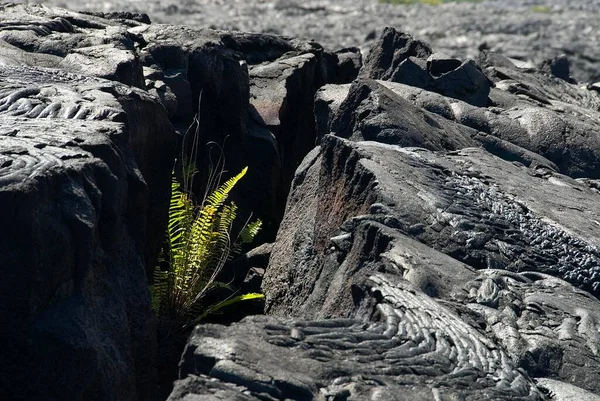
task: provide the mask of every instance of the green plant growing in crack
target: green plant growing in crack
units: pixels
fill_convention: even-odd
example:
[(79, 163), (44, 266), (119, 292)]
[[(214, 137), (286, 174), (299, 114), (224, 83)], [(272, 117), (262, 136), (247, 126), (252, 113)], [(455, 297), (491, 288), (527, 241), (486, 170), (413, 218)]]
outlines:
[(189, 184), (193, 172), (184, 164), (184, 187), (180, 184), (173, 175), (166, 243), (161, 256), (163, 263), (155, 268), (152, 291), (153, 299), (153, 307), (159, 320), (159, 325), (168, 332), (181, 333), (197, 323), (208, 315), (236, 302), (254, 299), (263, 298), (262, 294), (252, 293), (235, 296), (212, 305), (205, 305), (204, 298), (212, 288), (228, 285), (216, 280), (226, 262), (241, 249), (242, 245), (253, 241), (260, 229), (262, 224), (260, 220), (246, 223), (236, 237), (232, 239), (232, 226), (236, 217), (237, 207), (228, 197), (231, 191), (247, 172), (247, 167), (208, 194), (200, 204), (195, 204)]

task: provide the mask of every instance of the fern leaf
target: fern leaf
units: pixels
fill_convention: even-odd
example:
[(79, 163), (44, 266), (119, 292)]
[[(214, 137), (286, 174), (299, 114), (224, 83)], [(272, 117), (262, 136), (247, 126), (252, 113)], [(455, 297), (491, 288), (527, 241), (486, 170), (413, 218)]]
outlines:
[(258, 220), (246, 225), (236, 239), (236, 244), (232, 244), (231, 233), (233, 223), (236, 218), (237, 206), (232, 202), (227, 203), (230, 192), (247, 171), (247, 166), (238, 174), (228, 180), (209, 195), (200, 206), (196, 205), (187, 187), (182, 188), (173, 175), (165, 249), (163, 255), (163, 261), (168, 263), (168, 271), (162, 271), (158, 266), (154, 273), (154, 284), (151, 289), (153, 298), (153, 307), (160, 318), (187, 322), (186, 327), (208, 315), (234, 303), (251, 299), (263, 298), (262, 294), (246, 294), (223, 301), (207, 308), (202, 303), (202, 299), (211, 288), (226, 285), (215, 281), (233, 249), (238, 246), (238, 242), (245, 243), (252, 241), (260, 229), (262, 223)]
[(213, 207), (217, 208), (225, 202), (229, 194), (234, 187), (241, 178), (246, 174), (248, 167), (245, 167), (240, 173), (230, 179), (220, 186), (207, 197), (206, 204), (213, 205)]
[(247, 243), (251, 243), (254, 239), (262, 227), (262, 220), (258, 219), (246, 225), (241, 231), (239, 236), (241, 243), (245, 244)]
[(259, 299), (263, 299), (265, 294), (255, 293), (247, 293), (223, 301), (210, 307), (201, 315), (196, 318), (191, 324), (196, 324), (200, 321), (207, 316), (220, 310), (226, 307), (240, 302)]

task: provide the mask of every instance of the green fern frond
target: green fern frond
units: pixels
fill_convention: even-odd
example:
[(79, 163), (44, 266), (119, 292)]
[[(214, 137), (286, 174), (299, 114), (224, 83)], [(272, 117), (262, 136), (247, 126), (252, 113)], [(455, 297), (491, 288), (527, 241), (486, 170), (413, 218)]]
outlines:
[(240, 233), (240, 241), (244, 244), (251, 243), (254, 239), (262, 227), (262, 220), (258, 219), (250, 223), (245, 226)]
[(226, 307), (240, 302), (259, 299), (263, 299), (265, 294), (255, 293), (247, 293), (223, 301), (208, 308), (203, 314), (199, 316), (194, 320), (193, 324), (196, 324), (203, 319), (209, 315), (214, 313)]
[(248, 167), (245, 167), (240, 173), (230, 179), (220, 186), (207, 197), (206, 204), (212, 205), (212, 206), (217, 208), (225, 202), (229, 194), (234, 187), (241, 178), (246, 174)]
[(237, 214), (237, 206), (232, 202), (227, 202), (230, 192), (247, 171), (247, 166), (240, 173), (226, 181), (215, 190), (198, 206), (193, 202), (192, 194), (178, 183), (173, 174), (165, 248), (162, 255), (163, 261), (168, 267), (166, 272), (157, 267), (154, 272), (154, 283), (152, 287), (153, 307), (159, 317), (165, 319), (179, 321), (186, 326), (230, 304), (244, 300), (260, 298), (262, 294), (247, 294), (227, 300), (207, 308), (202, 303), (202, 299), (211, 288), (225, 285), (216, 281), (218, 274), (228, 259), (239, 247), (239, 243), (250, 243), (261, 228), (261, 221), (256, 221), (246, 225), (237, 236), (234, 245), (231, 236), (231, 230)]

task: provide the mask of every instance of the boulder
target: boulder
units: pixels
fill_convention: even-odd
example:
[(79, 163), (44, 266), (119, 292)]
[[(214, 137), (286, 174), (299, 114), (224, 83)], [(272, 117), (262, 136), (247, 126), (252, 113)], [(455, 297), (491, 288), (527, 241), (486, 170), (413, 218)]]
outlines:
[[(155, 330), (146, 278), (144, 258), (147, 231), (154, 232), (148, 225), (152, 205), (146, 183), (136, 161), (132, 147), (139, 143), (153, 144), (152, 139), (135, 138), (137, 131), (128, 123), (141, 114), (127, 114), (119, 102), (119, 93), (132, 92), (131, 88), (108, 81), (47, 69), (3, 66), (0, 70), (0, 112), (2, 119), (0, 130), (0, 223), (6, 229), (0, 230), (0, 268), (3, 279), (0, 285), (2, 304), (0, 319), (7, 324), (0, 335), (4, 346), (1, 352), (0, 393), (6, 399), (136, 400), (153, 399), (155, 392)], [(141, 100), (137, 105), (139, 111), (147, 110)]]
[[(596, 379), (591, 376), (596, 334), (586, 334), (568, 322), (596, 321), (592, 315), (597, 299), (576, 286), (598, 296), (598, 247), (593, 205), (597, 200), (598, 193), (579, 182), (546, 169), (529, 168), (510, 163), (474, 147), (448, 153), (435, 153), (419, 148), (403, 148), (371, 142), (353, 142), (329, 136), (319, 151), (307, 157), (305, 169), (299, 170), (263, 283), (269, 314), (307, 318), (340, 318), (372, 316), (373, 301), (368, 298), (369, 286), (363, 283), (378, 272), (388, 272), (433, 300), (450, 299), (477, 313), (463, 320), (485, 332), (488, 338), (502, 345), (514, 362), (532, 377), (553, 377), (597, 393)], [(557, 328), (564, 324), (573, 334), (563, 336)], [(582, 355), (579, 367), (573, 366), (576, 355)], [(581, 368), (580, 374), (569, 373)]]
[[(303, 313), (306, 319), (283, 317), (253, 317), (228, 327), (212, 325), (198, 326), (190, 339), (180, 366), (180, 380), (170, 399), (175, 400), (214, 392), (205, 388), (226, 388), (240, 399), (309, 399), (321, 396), (351, 399), (404, 399), (406, 395), (418, 399), (444, 398), (481, 399), (542, 399), (551, 390), (556, 398), (573, 393), (588, 396), (597, 391), (594, 373), (595, 333), (584, 334), (590, 322), (596, 322), (597, 299), (558, 278), (540, 273), (487, 269), (480, 272), (416, 240), (414, 235), (424, 228), (412, 224), (404, 234), (401, 220), (382, 204), (373, 204), (367, 213), (346, 220), (328, 241), (331, 246), (324, 251), (322, 269), (312, 270), (297, 262), (301, 259), (309, 264), (316, 255), (307, 255), (304, 243), (313, 231), (316, 243), (319, 227), (297, 220), (289, 269), (278, 277), (285, 277), (285, 284), (273, 294), (272, 303), (286, 303), (290, 309), (282, 315)], [(433, 153), (418, 149), (405, 149), (370, 143), (351, 144), (333, 137), (332, 142), (343, 142), (348, 146), (370, 150), (361, 167), (375, 173), (381, 189), (391, 190), (396, 178), (385, 178), (386, 174), (395, 175), (389, 164), (378, 168), (388, 152), (407, 152), (417, 165), (431, 161)], [(292, 191), (292, 197), (299, 194), (298, 187), (312, 185), (307, 176), (315, 159), (313, 153), (299, 172), (299, 186)], [(474, 161), (482, 159), (481, 151), (464, 150), (465, 154), (448, 154), (448, 159), (472, 156)], [(425, 187), (418, 185), (411, 190), (432, 204), (437, 201), (423, 193)], [(304, 210), (300, 203), (289, 203), (288, 213)], [(492, 160), (508, 167), (513, 165), (488, 155), (484, 165)], [(306, 276), (315, 280), (303, 287), (300, 281)], [(317, 226), (325, 222), (318, 217), (332, 215), (315, 213)], [(529, 377), (548, 377), (555, 380), (540, 379), (537, 386)], [(405, 183), (395, 183), (399, 194)], [(314, 200), (323, 192), (313, 189)], [(477, 171), (467, 164), (464, 171)], [(331, 318), (326, 320), (313, 319), (318, 316)], [(266, 273), (272, 277), (271, 265)], [(429, 174), (441, 178), (444, 174)], [(347, 211), (343, 206), (335, 211)]]
[[(293, 278), (311, 277), (313, 272), (321, 272), (329, 257), (322, 254), (323, 262), (318, 262), (319, 250), (329, 250), (329, 239), (344, 234), (342, 224), (349, 216), (365, 214), (374, 203), (394, 206), (381, 209), (400, 229), (432, 247), (477, 268), (501, 268), (513, 271), (533, 270), (555, 275), (595, 294), (599, 289), (593, 277), (597, 268), (595, 225), (588, 220), (597, 194), (581, 183), (543, 167), (528, 168), (506, 162), (483, 151), (470, 148), (450, 155), (453, 164), (446, 164), (446, 158), (431, 158), (426, 150), (405, 151), (398, 147), (361, 142), (357, 145), (329, 136), (320, 157), (311, 155), (313, 175), (300, 171), (301, 185), (295, 186), (289, 201), (287, 214), (274, 247), (263, 288), (268, 293), (267, 310), (277, 313), (297, 313), (304, 308), (311, 317), (316, 312), (301, 294), (304, 288), (313, 296), (318, 293), (312, 284), (306, 286), (302, 280), (289, 282)], [(510, 197), (493, 201), (515, 206), (511, 212), (505, 207), (498, 217), (494, 207), (480, 205), (471, 210), (472, 203), (460, 194), (462, 185), (469, 186), (468, 196), (484, 199), (484, 194), (475, 194), (467, 182), (482, 179), (498, 194), (503, 184), (510, 188)], [(429, 179), (458, 176), (454, 167), (476, 172), (461, 185), (452, 178), (445, 185)], [(437, 173), (416, 170), (415, 160), (426, 160), (430, 158), (441, 171)], [(563, 231), (555, 236), (553, 226), (545, 226), (546, 218), (557, 223)], [(382, 165), (389, 174), (381, 176), (364, 165), (375, 167)], [(516, 230), (510, 239), (501, 239), (504, 230)], [(302, 232), (302, 227), (307, 227), (309, 232), (285, 235), (286, 230)], [(304, 209), (315, 210), (315, 223), (308, 222), (312, 218)], [(411, 152), (412, 157), (398, 165), (406, 152)], [(317, 198), (304, 192), (306, 187), (319, 194)], [(318, 250), (316, 256), (306, 252), (307, 247)], [(290, 295), (289, 302), (280, 294), (281, 290)], [(581, 245), (570, 235), (581, 236)], [(591, 261), (582, 266), (580, 258)], [(562, 246), (562, 237), (571, 247)], [(288, 265), (294, 266), (293, 272), (286, 271)], [(307, 223), (300, 224), (305, 215)], [(356, 149), (370, 149), (363, 153)], [(534, 217), (537, 212), (544, 217)], [(506, 177), (515, 177), (514, 182)]]
[(536, 70), (525, 70), (509, 64), (506, 59), (487, 53), (481, 61), (486, 75), (494, 85), (489, 94), (490, 107), (477, 107), (464, 101), (443, 96), (433, 91), (418, 88), (414, 86), (384, 81), (378, 81), (397, 95), (417, 106), (480, 132), (473, 139), (481, 142), (490, 152), (498, 154), (493, 143), (500, 141), (511, 147), (517, 146), (549, 161), (561, 173), (577, 178), (583, 177), (598, 178), (598, 158), (600, 146), (595, 134), (598, 130), (600, 99), (598, 93), (585, 87), (580, 87)]
[(403, 98), (376, 81), (370, 80), (357, 80), (351, 87), (346, 98), (341, 104), (331, 123), (331, 132), (338, 136), (355, 140), (369, 140), (398, 145), (423, 147), (434, 150), (451, 149), (457, 149), (476, 144), (470, 138), (472, 130), (446, 120), (437, 115), (414, 106)]
[(379, 40), (373, 44), (364, 65), (359, 72), (360, 77), (384, 80), (401, 83), (433, 91), (448, 97), (459, 99), (476, 106), (483, 107), (488, 104), (489, 85), (487, 79), (473, 60), (461, 61), (441, 53), (434, 53), (428, 44), (409, 35), (388, 27), (384, 29)]
[[(311, 399), (319, 396), (334, 399), (476, 399), (545, 399), (548, 394), (558, 398), (598, 393), (595, 363), (600, 285), (600, 258), (595, 207), (599, 194), (591, 168), (595, 159), (581, 157), (590, 178), (576, 181), (578, 163), (562, 161), (546, 150), (553, 136), (540, 137), (537, 146), (524, 141), (534, 135), (502, 135), (497, 131), (500, 119), (507, 127), (522, 127), (525, 120), (513, 113), (525, 107), (537, 107), (536, 113), (580, 113), (580, 124), (596, 124), (593, 93), (488, 55), (484, 73), (472, 62), (464, 63), (432, 52), (427, 59), (404, 57), (425, 73), (401, 82), (360, 78), (351, 85), (323, 87), (316, 95), (315, 114), (321, 145), (309, 153), (296, 171), (285, 212), (263, 280), (267, 317), (251, 317), (231, 326), (198, 326), (189, 341), (180, 365), (180, 381), (175, 384), (174, 400), (214, 391), (201, 389), (204, 383), (255, 399)], [(461, 94), (449, 94), (439, 77), (461, 80), (452, 74), (462, 68), (473, 68), (482, 85)], [(507, 74), (529, 83), (517, 91), (508, 90)], [(579, 139), (570, 146), (591, 146)]]
[(113, 45), (97, 45), (73, 50), (62, 59), (58, 67), (68, 71), (83, 73), (121, 82), (127, 85), (145, 89), (142, 67), (139, 59), (136, 54), (130, 50), (122, 50)]
[[(87, 74), (119, 81), (125, 84), (144, 88), (141, 65), (135, 49), (140, 39), (128, 31), (129, 25), (142, 25), (132, 19), (128, 25), (121, 24), (117, 21), (90, 15), (85, 15), (61, 9), (37, 5), (28, 6), (21, 4), (13, 3), (1, 5), (0, 11), (6, 23), (0, 26), (0, 40), (27, 52), (35, 54), (33, 57), (40, 60), (50, 55), (57, 56), (51, 66), (75, 72), (83, 72)], [(49, 64), (45, 59), (43, 64)]]
[[(73, 72), (82, 72), (145, 89), (160, 100), (170, 120), (181, 134), (186, 152), (192, 154), (193, 136), (197, 135), (200, 146), (196, 159), (198, 171), (195, 189), (199, 196), (203, 195), (209, 175), (225, 168), (224, 179), (249, 165), (249, 173), (232, 196), (240, 205), (240, 213), (249, 216), (251, 212), (264, 221), (263, 238), (274, 238), (277, 226), (282, 217), (286, 197), (295, 169), (307, 152), (315, 146), (316, 136), (313, 115), (313, 98), (316, 90), (328, 80), (328, 70), (333, 69), (331, 80), (349, 79), (359, 66), (360, 57), (353, 48), (339, 53), (334, 61), (327, 61), (320, 46), (314, 43), (270, 35), (240, 33), (167, 25), (150, 25), (147, 16), (128, 13), (101, 13), (83, 14), (37, 5), (7, 5), (2, 8), (3, 15), (12, 22), (0, 26), (1, 57), (12, 63), (54, 67)], [(161, 193), (164, 206), (164, 187), (156, 190), (153, 181), (160, 170), (162, 175), (157, 180), (164, 182), (165, 172), (172, 170), (173, 139), (166, 141), (160, 132), (171, 130), (169, 122), (165, 120), (149, 125), (148, 116), (135, 121), (135, 132), (149, 131), (145, 138), (156, 138), (152, 149), (169, 149), (165, 154), (149, 154), (149, 148), (143, 144), (145, 157), (138, 153), (140, 167), (151, 188), (152, 204)], [(150, 213), (151, 226), (163, 231), (165, 213)], [(32, 53), (32, 61), (18, 55), (18, 48)], [(162, 235), (150, 241), (154, 250), (162, 239)], [(222, 149), (225, 165), (215, 165)], [(148, 266), (156, 264), (149, 252)], [(163, 114), (162, 110), (154, 109), (150, 113)], [(215, 143), (221, 150), (211, 147), (208, 143)]]
[(5, 399), (133, 400), (156, 398), (156, 330), (151, 310), (146, 270), (152, 271), (164, 237), (176, 140), (172, 125), (161, 103), (143, 90), (142, 67), (135, 47), (139, 38), (126, 30), (141, 23), (126, 15), (114, 20), (40, 6), (8, 4), (0, 6), (3, 23), (0, 27), (0, 112), (2, 119), (0, 141), (0, 191), (4, 208), (0, 218), (3, 227), (14, 227), (2, 232), (0, 269), (6, 278), (0, 290), (3, 300), (2, 321), (11, 327), (2, 333), (4, 369), (1, 373), (0, 392)]
[[(175, 154), (176, 140), (173, 128), (161, 104), (143, 90), (136, 90), (128, 86), (145, 88), (142, 72), (142, 66), (136, 47), (141, 38), (127, 30), (130, 25), (136, 26), (143, 25), (131, 16), (127, 25), (121, 25), (119, 21), (52, 8), (41, 5), (29, 6), (17, 4), (7, 4), (0, 7), (1, 16), (9, 22), (0, 26), (0, 49), (7, 49), (4, 57), (10, 61), (9, 65), (20, 66), (24, 65), (60, 68), (60, 71), (39, 73), (39, 77), (29, 71), (20, 79), (17, 87), (29, 88), (24, 93), (18, 92), (7, 97), (5, 105), (9, 114), (35, 118), (43, 117), (85, 119), (107, 118), (124, 123), (127, 127), (127, 139), (139, 168), (148, 187), (147, 243), (145, 253), (146, 262), (150, 274), (155, 266), (159, 249), (162, 245), (167, 221), (167, 210), (170, 197), (170, 179)], [(82, 80), (81, 75), (68, 72), (83, 72), (87, 75), (106, 78), (126, 85), (114, 85), (107, 81), (98, 80), (91, 84), (84, 82), (83, 88), (59, 88), (55, 97), (51, 96), (54, 85), (73, 80)], [(95, 90), (95, 94), (88, 101), (84, 98), (89, 90)], [(102, 99), (106, 104), (94, 106), (95, 99)], [(16, 80), (18, 75), (12, 74), (9, 79)]]
[(411, 35), (406, 33), (400, 32), (395, 29), (390, 27), (386, 27), (378, 40), (371, 48), (360, 72), (361, 76), (373, 79), (391, 80), (397, 82), (405, 76), (403, 64), (412, 58), (418, 60), (426, 60), (433, 52), (430, 46), (426, 43), (415, 38)]
[[(525, 71), (507, 63), (498, 68), (491, 63), (484, 70), (496, 87), (489, 94), (495, 105), (481, 108), (422, 88), (386, 81), (359, 80), (350, 87), (324, 87), (316, 100), (321, 106), (316, 125), (332, 132), (298, 169), (285, 213), (263, 282), (267, 314), (307, 319), (373, 317), (374, 301), (368, 296), (374, 273), (384, 272), (403, 277), (392, 286), (396, 292), (404, 281), (417, 291), (437, 300), (451, 299), (469, 310), (461, 319), (501, 346), (518, 367), (534, 378), (553, 377), (557, 382), (539, 380), (539, 391), (559, 397), (573, 392), (584, 396), (599, 392), (593, 372), (596, 335), (593, 328), (587, 335), (579, 321), (597, 322), (593, 312), (599, 293), (600, 263), (593, 204), (598, 201), (594, 180), (575, 180), (558, 172), (580, 177), (572, 160), (567, 164), (546, 151), (553, 138), (550, 129), (536, 147), (522, 141), (531, 135), (497, 135), (498, 120), (509, 126), (520, 127), (525, 121), (510, 114), (524, 103), (537, 108), (536, 114), (552, 114), (574, 127), (573, 115), (584, 116), (576, 124), (596, 124), (596, 94), (532, 71)], [(525, 92), (506, 94), (503, 74), (519, 77)], [(592, 135), (582, 133), (567, 146), (592, 148)], [(583, 174), (593, 174), (594, 157), (580, 157)], [(451, 269), (454, 263), (437, 261), (437, 251), (464, 265)], [(395, 136), (382, 136), (390, 128), (406, 127)], [(392, 231), (406, 238), (394, 245)], [(347, 96), (341, 103), (333, 100)], [(556, 133), (576, 131), (571, 128)]]

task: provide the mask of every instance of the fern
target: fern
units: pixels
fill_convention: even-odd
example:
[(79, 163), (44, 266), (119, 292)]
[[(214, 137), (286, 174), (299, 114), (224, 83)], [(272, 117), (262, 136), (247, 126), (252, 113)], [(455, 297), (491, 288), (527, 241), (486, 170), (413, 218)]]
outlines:
[(240, 233), (240, 238), (241, 242), (245, 244), (247, 243), (251, 243), (260, 230), (262, 226), (261, 220), (256, 220), (248, 224), (244, 227)]
[(216, 282), (216, 278), (226, 262), (235, 252), (239, 251), (241, 244), (251, 242), (261, 228), (261, 220), (246, 223), (233, 243), (231, 239), (231, 229), (237, 213), (237, 206), (228, 199), (230, 193), (238, 182), (243, 178), (247, 171), (247, 167), (218, 187), (204, 199), (201, 205), (197, 206), (193, 202), (190, 191), (183, 190), (173, 174), (172, 189), (169, 211), (166, 245), (161, 258), (167, 269), (156, 266), (154, 274), (154, 285), (152, 289), (153, 305), (159, 318), (172, 322), (184, 329), (208, 314), (232, 303), (262, 297), (260, 294), (249, 294), (238, 296), (206, 308), (202, 304), (202, 300), (210, 289), (224, 285)]
[(256, 293), (249, 293), (247, 294), (240, 295), (233, 298), (228, 299), (221, 302), (208, 308), (205, 312), (197, 317), (194, 322), (196, 323), (210, 314), (217, 312), (222, 309), (226, 307), (242, 301), (260, 299), (264, 298), (264, 294)]

